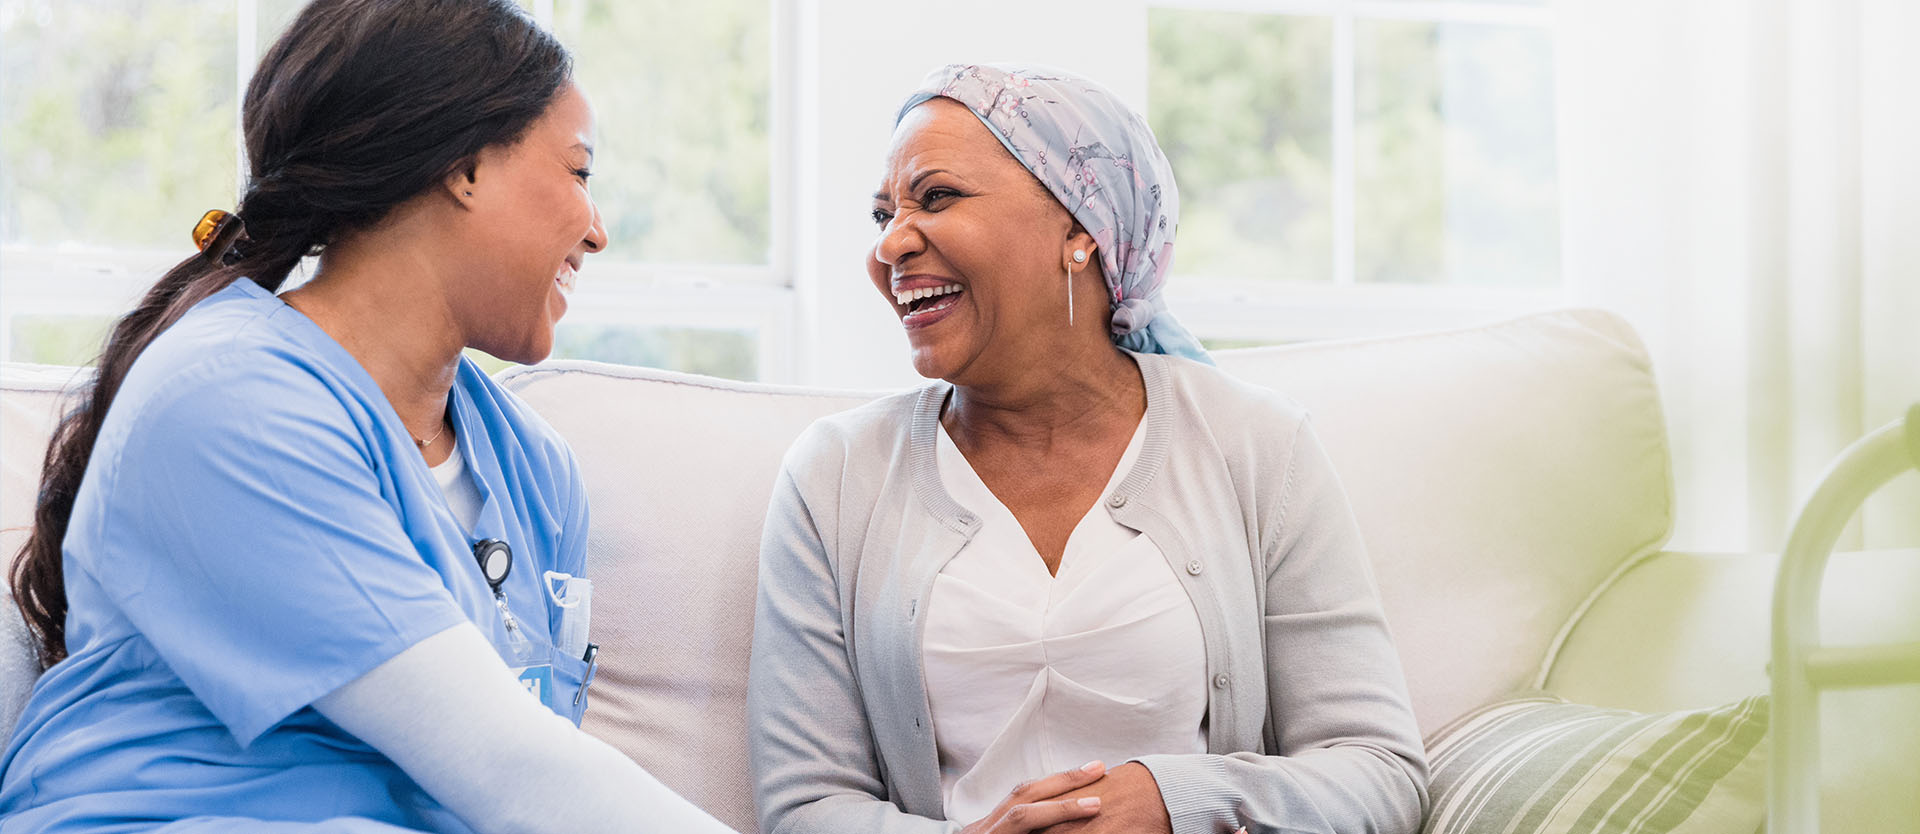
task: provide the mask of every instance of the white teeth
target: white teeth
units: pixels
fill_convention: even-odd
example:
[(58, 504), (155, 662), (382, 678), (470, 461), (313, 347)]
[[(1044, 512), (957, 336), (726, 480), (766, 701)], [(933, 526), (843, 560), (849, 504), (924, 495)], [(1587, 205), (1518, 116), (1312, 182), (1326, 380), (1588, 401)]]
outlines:
[(560, 288), (563, 294), (568, 295), (573, 293), (577, 280), (577, 274), (571, 267), (563, 267), (555, 276), (556, 285)]
[(914, 300), (932, 297), (959, 292), (962, 288), (956, 284), (949, 284), (936, 287), (916, 289), (896, 292), (894, 296), (897, 304), (904, 306)]

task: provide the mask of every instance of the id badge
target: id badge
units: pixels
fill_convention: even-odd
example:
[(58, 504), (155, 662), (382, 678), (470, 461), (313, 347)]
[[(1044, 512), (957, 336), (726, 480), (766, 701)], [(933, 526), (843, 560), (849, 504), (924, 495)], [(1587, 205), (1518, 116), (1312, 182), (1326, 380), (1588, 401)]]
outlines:
[(555, 703), (553, 670), (550, 662), (522, 667), (514, 670), (520, 683), (525, 687), (527, 691), (551, 711)]

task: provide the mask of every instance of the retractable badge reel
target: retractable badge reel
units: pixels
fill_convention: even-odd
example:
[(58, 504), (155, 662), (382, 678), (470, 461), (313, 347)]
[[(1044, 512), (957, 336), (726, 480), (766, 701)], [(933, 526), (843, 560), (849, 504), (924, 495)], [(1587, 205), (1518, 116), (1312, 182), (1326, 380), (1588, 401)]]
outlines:
[(523, 685), (544, 704), (551, 706), (553, 683), (552, 670), (547, 658), (540, 656), (533, 641), (528, 637), (523, 626), (511, 611), (504, 589), (504, 584), (511, 572), (513, 560), (511, 547), (505, 542), (495, 539), (485, 539), (473, 544), (473, 553), (482, 575), (491, 590), (507, 636), (507, 649), (511, 657), (510, 662)]

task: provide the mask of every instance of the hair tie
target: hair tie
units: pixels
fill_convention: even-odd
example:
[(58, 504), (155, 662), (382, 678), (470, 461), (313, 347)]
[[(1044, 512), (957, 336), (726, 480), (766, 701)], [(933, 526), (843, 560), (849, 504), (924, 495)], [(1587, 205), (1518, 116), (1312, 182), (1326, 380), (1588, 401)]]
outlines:
[(205, 212), (195, 226), (192, 233), (192, 239), (198, 250), (205, 251), (212, 241), (222, 224), (232, 216), (229, 212), (218, 209), (212, 209)]

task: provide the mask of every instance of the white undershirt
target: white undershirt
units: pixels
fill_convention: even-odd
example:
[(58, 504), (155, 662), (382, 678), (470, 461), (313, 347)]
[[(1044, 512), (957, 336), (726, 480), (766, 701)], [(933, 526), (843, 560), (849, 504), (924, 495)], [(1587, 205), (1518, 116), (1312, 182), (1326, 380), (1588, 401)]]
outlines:
[(483, 503), (483, 498), (474, 480), (468, 473), (460, 447), (457, 442), (452, 445), (451, 455), (441, 464), (429, 467), (456, 519), (469, 533), (476, 527)]
[(1150, 753), (1204, 753), (1207, 686), (1203, 640), (1193, 603), (1152, 539), (1113, 520), (1105, 500), (1136, 462), (1145, 438), (1142, 422), (1098, 500), (1070, 533), (1056, 576), (1051, 575), (1017, 519), (982, 482), (943, 428), (937, 439), (937, 466), (949, 495), (981, 519), (981, 528), (937, 576), (928, 604), (923, 656), (947, 819), (965, 824), (984, 817), (1019, 783), (1098, 759), (1111, 765)]

